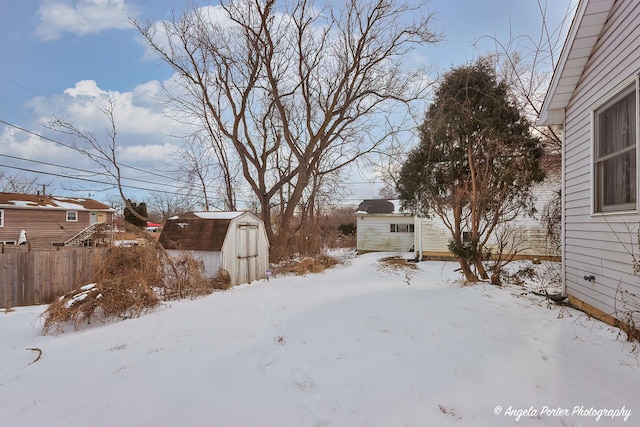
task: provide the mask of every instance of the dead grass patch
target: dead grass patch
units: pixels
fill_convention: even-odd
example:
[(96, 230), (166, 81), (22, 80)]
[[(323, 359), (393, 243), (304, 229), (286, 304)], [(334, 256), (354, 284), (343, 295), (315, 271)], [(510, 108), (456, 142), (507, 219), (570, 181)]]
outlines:
[(379, 263), (382, 267), (382, 268), (395, 270), (402, 271), (409, 269), (410, 270), (416, 270), (417, 266), (415, 263), (407, 261), (407, 260), (399, 256), (389, 256), (391, 257), (380, 258)]
[(273, 274), (284, 274), (305, 275), (311, 273), (319, 273), (329, 268), (331, 268), (339, 264), (340, 260), (334, 257), (324, 254), (315, 258), (307, 257), (300, 259), (287, 262), (277, 266), (273, 270)]

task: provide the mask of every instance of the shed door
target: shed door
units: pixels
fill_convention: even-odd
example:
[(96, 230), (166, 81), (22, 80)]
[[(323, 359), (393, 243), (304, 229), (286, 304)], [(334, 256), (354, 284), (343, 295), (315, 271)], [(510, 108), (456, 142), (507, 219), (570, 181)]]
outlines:
[(258, 250), (258, 224), (242, 223), (238, 225), (236, 236), (237, 254), (237, 269), (238, 283), (250, 283), (257, 278)]

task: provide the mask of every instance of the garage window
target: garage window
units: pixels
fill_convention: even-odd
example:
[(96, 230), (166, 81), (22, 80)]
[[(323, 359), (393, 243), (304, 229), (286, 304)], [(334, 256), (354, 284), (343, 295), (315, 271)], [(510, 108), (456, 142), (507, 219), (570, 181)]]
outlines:
[(413, 233), (414, 231), (414, 224), (390, 224), (390, 232), (394, 233), (395, 232), (409, 232)]
[(635, 82), (594, 112), (594, 212), (603, 212), (636, 210), (637, 192), (636, 142), (637, 138), (637, 92)]

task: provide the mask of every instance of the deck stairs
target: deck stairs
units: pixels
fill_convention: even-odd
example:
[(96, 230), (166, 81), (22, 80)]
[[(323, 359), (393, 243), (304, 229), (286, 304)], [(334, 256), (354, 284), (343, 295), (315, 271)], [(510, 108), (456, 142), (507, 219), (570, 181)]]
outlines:
[(94, 234), (99, 230), (100, 223), (95, 223), (82, 230), (71, 238), (64, 242), (64, 246), (72, 247), (76, 247), (83, 246), (85, 241), (86, 241)]

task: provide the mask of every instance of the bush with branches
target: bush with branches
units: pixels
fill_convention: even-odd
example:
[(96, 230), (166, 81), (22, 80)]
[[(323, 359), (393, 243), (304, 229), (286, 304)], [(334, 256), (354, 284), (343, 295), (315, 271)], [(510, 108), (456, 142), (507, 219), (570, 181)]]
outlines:
[(222, 270), (213, 280), (206, 278), (202, 261), (194, 259), (192, 255), (185, 252), (176, 257), (172, 257), (153, 239), (149, 237), (143, 231), (138, 231), (140, 239), (148, 244), (131, 247), (114, 247), (109, 250), (109, 254), (98, 268), (93, 278), (93, 282), (67, 294), (50, 304), (44, 313), (43, 334), (62, 332), (67, 325), (71, 324), (77, 330), (94, 320), (106, 322), (112, 319), (124, 319), (137, 317), (145, 311), (154, 309), (165, 300), (188, 298), (209, 294), (216, 289), (227, 289), (230, 284), (230, 275)]

